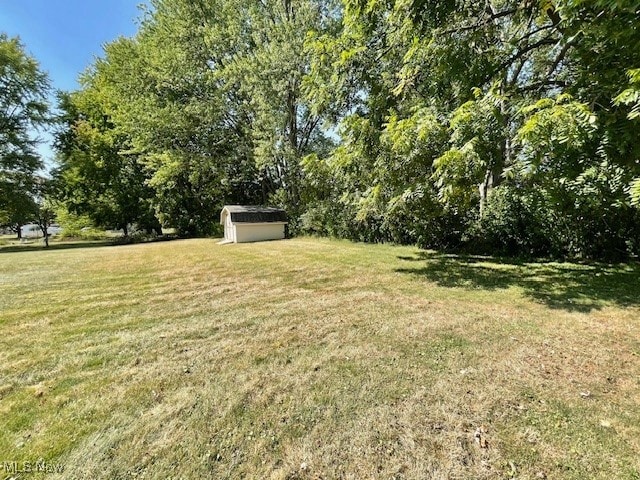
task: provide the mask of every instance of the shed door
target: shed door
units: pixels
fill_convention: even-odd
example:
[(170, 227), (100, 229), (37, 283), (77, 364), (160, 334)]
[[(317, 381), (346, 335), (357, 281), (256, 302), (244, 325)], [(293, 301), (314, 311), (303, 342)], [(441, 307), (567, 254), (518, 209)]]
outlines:
[(225, 239), (233, 241), (233, 226), (231, 220), (231, 215), (228, 213), (225, 218), (225, 229), (224, 227), (225, 235)]

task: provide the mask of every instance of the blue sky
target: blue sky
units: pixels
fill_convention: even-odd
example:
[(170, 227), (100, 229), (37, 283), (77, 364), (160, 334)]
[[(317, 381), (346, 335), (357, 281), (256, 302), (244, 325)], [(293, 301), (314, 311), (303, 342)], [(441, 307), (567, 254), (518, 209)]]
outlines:
[[(77, 79), (80, 73), (88, 67), (96, 56), (100, 56), (102, 52), (102, 45), (121, 36), (132, 36), (137, 31), (137, 20), (141, 14), (137, 6), (144, 0), (0, 0), (0, 31), (7, 33), (10, 37), (19, 36), (27, 52), (38, 60), (42, 70), (48, 72), (53, 88), (63, 90), (72, 90), (77, 88)], [(52, 154), (48, 145), (43, 145), (40, 150), (43, 156), (50, 158)], [(49, 135), (40, 135), (49, 143), (50, 139)]]
[(95, 56), (101, 55), (102, 45), (122, 35), (130, 36), (136, 33), (139, 13), (137, 6), (142, 0), (0, 0), (0, 31), (4, 31), (10, 36), (20, 36), (27, 50), (40, 62), (42, 69), (48, 71), (55, 88), (67, 90), (76, 88), (76, 78), (92, 61)]

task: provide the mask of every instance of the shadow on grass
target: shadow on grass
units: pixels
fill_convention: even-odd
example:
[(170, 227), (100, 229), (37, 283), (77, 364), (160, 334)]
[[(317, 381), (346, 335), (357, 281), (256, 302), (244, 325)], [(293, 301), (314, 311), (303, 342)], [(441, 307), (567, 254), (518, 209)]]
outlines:
[(551, 308), (571, 311), (588, 312), (610, 304), (621, 306), (640, 306), (640, 265), (636, 263), (613, 265), (595, 263), (589, 264), (544, 262), (527, 262), (510, 259), (477, 256), (451, 255), (427, 252), (418, 252), (415, 257), (397, 257), (401, 260), (414, 262), (415, 266), (396, 269), (396, 272), (410, 274), (428, 279), (440, 286), (471, 289), (498, 290), (513, 287), (520, 287), (526, 296)]
[(151, 239), (140, 240), (140, 241), (134, 239), (128, 240), (121, 238), (113, 238), (101, 240), (74, 240), (55, 242), (51, 242), (49, 247), (45, 247), (43, 243), (39, 242), (24, 244), (17, 244), (6, 246), (0, 246), (0, 254), (5, 253), (30, 252), (39, 251), (45, 252), (49, 251), (103, 247), (131, 245), (171, 241), (180, 239), (179, 237), (171, 236), (164, 236)]
[(93, 248), (117, 245), (111, 240), (101, 240), (99, 241), (85, 241), (55, 242), (50, 243), (49, 247), (45, 247), (43, 243), (34, 243), (14, 245), (4, 246), (0, 246), (0, 254), (5, 253), (30, 252), (39, 251), (49, 251), (88, 248)]

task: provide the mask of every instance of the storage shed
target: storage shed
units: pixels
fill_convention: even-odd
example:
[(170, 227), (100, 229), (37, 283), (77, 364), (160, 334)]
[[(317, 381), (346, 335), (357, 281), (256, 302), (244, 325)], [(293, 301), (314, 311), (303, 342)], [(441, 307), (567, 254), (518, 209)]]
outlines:
[(285, 211), (277, 208), (257, 206), (229, 205), (223, 207), (220, 216), (220, 222), (224, 227), (224, 241), (227, 243), (239, 243), (281, 239), (285, 238), (285, 227), (288, 223)]

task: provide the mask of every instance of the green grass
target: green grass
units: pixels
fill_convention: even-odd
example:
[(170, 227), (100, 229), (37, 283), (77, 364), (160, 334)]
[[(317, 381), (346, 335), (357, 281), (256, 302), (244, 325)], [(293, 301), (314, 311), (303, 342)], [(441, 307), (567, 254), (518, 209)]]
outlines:
[[(411, 248), (303, 238), (285, 241), (223, 246), (206, 239), (119, 246), (59, 244), (54, 250), (0, 247), (0, 462), (44, 460), (66, 466), (62, 478), (265, 478), (270, 479), (397, 478), (639, 479), (640, 467), (640, 267), (636, 265), (525, 263), (491, 258), (443, 255)], [(489, 447), (481, 449), (473, 434), (482, 426)], [(57, 476), (32, 474), (24, 478), (53, 478)]]

